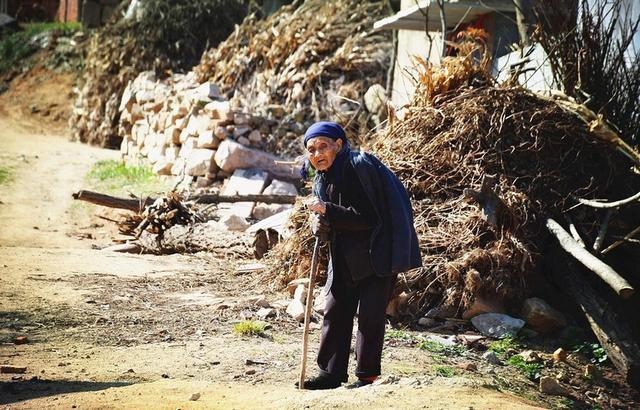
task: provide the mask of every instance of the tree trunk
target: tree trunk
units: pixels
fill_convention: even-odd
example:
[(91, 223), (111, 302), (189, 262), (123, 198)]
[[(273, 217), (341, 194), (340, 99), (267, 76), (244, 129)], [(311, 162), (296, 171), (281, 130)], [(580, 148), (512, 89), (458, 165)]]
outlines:
[(574, 260), (557, 248), (553, 248), (548, 259), (550, 268), (553, 273), (553, 279), (565, 292), (569, 294), (578, 305), (584, 314), (593, 332), (606, 352), (610, 360), (625, 378), (628, 383), (635, 387), (640, 386), (640, 349), (634, 341), (632, 331), (604, 299), (597, 295), (593, 289), (582, 277), (582, 268)]

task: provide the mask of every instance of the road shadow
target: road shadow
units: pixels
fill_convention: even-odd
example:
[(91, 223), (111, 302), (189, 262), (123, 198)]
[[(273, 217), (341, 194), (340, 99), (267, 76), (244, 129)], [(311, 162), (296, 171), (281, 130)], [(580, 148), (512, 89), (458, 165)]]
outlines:
[(98, 391), (114, 387), (122, 387), (134, 384), (125, 382), (96, 382), (74, 381), (55, 381), (36, 379), (31, 380), (19, 381), (6, 381), (0, 382), (0, 405), (4, 405), (37, 398), (79, 392)]

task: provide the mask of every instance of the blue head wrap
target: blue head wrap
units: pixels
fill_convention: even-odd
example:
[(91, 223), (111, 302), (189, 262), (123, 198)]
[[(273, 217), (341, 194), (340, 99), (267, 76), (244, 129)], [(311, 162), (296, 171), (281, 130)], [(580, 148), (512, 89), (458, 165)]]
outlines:
[(345, 131), (339, 124), (335, 122), (321, 121), (322, 122), (317, 122), (310, 126), (307, 130), (304, 137), (304, 145), (306, 146), (307, 142), (311, 139), (317, 137), (322, 136), (330, 138), (334, 140), (342, 139), (344, 143), (347, 142), (346, 137)]

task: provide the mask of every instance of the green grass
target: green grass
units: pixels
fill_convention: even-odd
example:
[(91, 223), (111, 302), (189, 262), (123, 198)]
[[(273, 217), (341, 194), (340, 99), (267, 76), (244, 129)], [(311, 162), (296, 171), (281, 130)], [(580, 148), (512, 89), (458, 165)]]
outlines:
[(387, 340), (396, 340), (413, 342), (416, 339), (411, 334), (403, 330), (393, 329), (391, 329), (385, 333), (384, 339)]
[(0, 185), (5, 184), (11, 182), (13, 178), (13, 174), (11, 170), (11, 169), (8, 168), (3, 166), (0, 166)]
[(519, 347), (519, 345), (515, 339), (511, 337), (506, 337), (491, 343), (488, 348), (489, 350), (494, 352), (499, 355), (503, 355), (507, 350), (511, 349), (515, 349)]
[(598, 343), (581, 342), (573, 346), (572, 351), (584, 354), (592, 363), (597, 364), (601, 364), (605, 363), (608, 359), (607, 353), (601, 345)]
[(55, 30), (60, 31), (62, 35), (70, 35), (77, 31), (82, 29), (82, 25), (76, 22), (64, 23), (55, 22), (53, 23), (33, 23), (25, 25), (23, 30), (13, 33), (4, 37), (0, 42), (0, 73), (4, 73), (10, 69), (20, 67), (26, 58), (38, 50), (38, 46), (30, 43), (31, 39), (38, 34)]
[(465, 346), (457, 345), (453, 345), (449, 346), (437, 341), (431, 340), (423, 340), (418, 343), (417, 347), (422, 350), (426, 350), (430, 352), (434, 353), (438, 355), (451, 356), (459, 356), (463, 354), (466, 350)]
[(258, 321), (248, 320), (244, 320), (234, 325), (234, 332), (241, 335), (248, 336), (264, 336), (265, 327), (264, 323)]
[(432, 367), (436, 376), (445, 377), (452, 377), (456, 374), (455, 373), (454, 369), (450, 366), (441, 365), (437, 365)]
[(529, 379), (533, 381), (537, 380), (541, 377), (541, 372), (544, 367), (541, 363), (526, 363), (523, 357), (519, 355), (515, 355), (507, 360), (507, 364), (516, 368), (520, 371)]
[(142, 196), (161, 192), (165, 192), (170, 189), (172, 185), (170, 181), (164, 180), (153, 174), (151, 166), (147, 164), (135, 165), (127, 165), (121, 161), (111, 160), (98, 161), (88, 173), (86, 179), (92, 188), (101, 192), (116, 195), (124, 195), (131, 193), (138, 196)]

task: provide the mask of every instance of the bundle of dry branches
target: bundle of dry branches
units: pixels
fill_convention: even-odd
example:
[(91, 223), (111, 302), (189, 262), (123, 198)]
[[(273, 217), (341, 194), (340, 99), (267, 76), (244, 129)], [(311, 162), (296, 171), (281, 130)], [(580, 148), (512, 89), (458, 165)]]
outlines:
[[(549, 99), (545, 99), (519, 88), (504, 88), (495, 85), (483, 68), (473, 64), (469, 57), (448, 58), (441, 68), (425, 66), (415, 98), (405, 118), (395, 122), (375, 137), (371, 150), (398, 175), (407, 188), (413, 200), (415, 220), (425, 267), (403, 274), (395, 292), (406, 292), (406, 313), (419, 313), (440, 302), (461, 312), (479, 296), (507, 303), (519, 301), (528, 292), (528, 280), (536, 271), (539, 251), (546, 238), (544, 223), (546, 217), (560, 214), (574, 204), (571, 196), (610, 197), (635, 192), (634, 188), (615, 180), (615, 176), (627, 172), (622, 161), (612, 162), (613, 150), (607, 149), (606, 143), (593, 134), (583, 119)], [(495, 186), (490, 186), (503, 205), (492, 222), (483, 214), (483, 204), (468, 199), (464, 189), (478, 189), (486, 175), (496, 175)], [(310, 253), (309, 233), (301, 232), (302, 236), (280, 246), (295, 248), (301, 256)], [(274, 254), (280, 264), (297, 253), (289, 251)], [(592, 209), (583, 209), (583, 220), (598, 220)], [(289, 268), (287, 279), (301, 274)]]
[[(195, 68), (201, 82), (209, 80), (221, 86), (224, 92), (234, 92), (234, 99), (238, 105), (251, 112), (266, 116), (269, 105), (279, 105), (298, 122), (306, 120), (333, 119), (347, 125), (355, 134), (367, 132), (365, 117), (359, 101), (371, 84), (384, 83), (392, 45), (389, 32), (368, 33), (375, 21), (389, 13), (383, 2), (309, 0), (298, 6), (285, 6), (266, 20), (261, 21), (250, 15), (225, 42), (205, 53), (199, 66)], [(298, 141), (288, 141), (289, 145), (280, 142), (277, 152), (299, 154)]]

